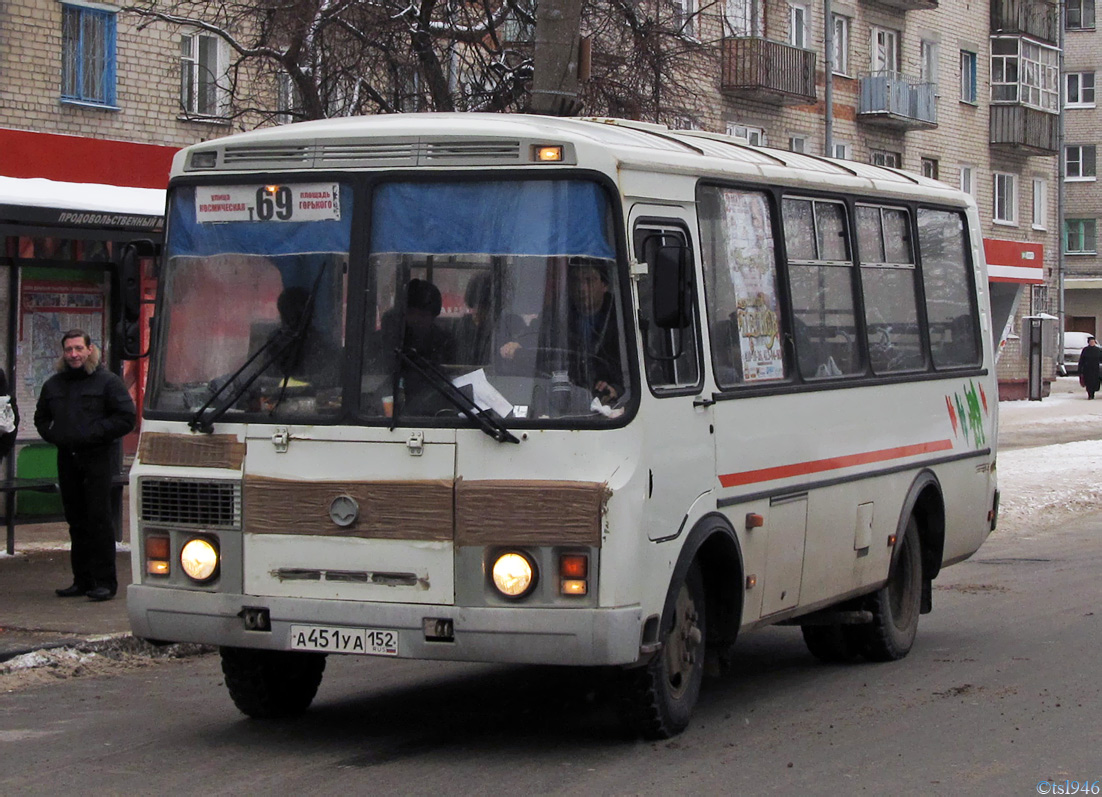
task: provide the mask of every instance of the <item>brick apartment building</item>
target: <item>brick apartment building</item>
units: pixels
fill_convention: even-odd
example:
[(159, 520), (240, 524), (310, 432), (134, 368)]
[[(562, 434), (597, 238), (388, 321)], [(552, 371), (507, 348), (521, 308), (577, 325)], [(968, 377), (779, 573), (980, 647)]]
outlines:
[(1096, 71), (1102, 60), (1102, 36), (1095, 28), (1095, 0), (1073, 0), (1066, 5), (1064, 40), (1064, 120), (1065, 140), (1063, 170), (1063, 184), (1065, 215), (1064, 261), (1065, 269), (1064, 294), (1065, 329), (1098, 334), (1102, 328), (1102, 265), (1097, 246), (1098, 219), (1102, 216), (1102, 191), (1097, 182), (1097, 145), (1102, 126), (1102, 110), (1096, 104)]

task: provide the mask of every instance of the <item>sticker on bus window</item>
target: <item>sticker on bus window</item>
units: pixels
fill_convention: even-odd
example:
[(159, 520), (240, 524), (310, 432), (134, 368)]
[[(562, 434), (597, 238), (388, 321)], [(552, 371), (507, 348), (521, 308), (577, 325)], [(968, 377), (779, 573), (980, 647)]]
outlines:
[(341, 219), (339, 184), (272, 184), (249, 186), (203, 186), (196, 188), (196, 219), (198, 223), (247, 222), (305, 222), (335, 220)]

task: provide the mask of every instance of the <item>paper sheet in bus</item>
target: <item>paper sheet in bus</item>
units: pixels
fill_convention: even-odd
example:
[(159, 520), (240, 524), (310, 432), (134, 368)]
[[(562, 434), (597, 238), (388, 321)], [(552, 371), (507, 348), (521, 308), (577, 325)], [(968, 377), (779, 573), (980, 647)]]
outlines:
[(479, 369), (456, 378), (451, 382), (455, 387), (462, 388), (469, 385), (472, 389), (474, 403), (482, 410), (492, 409), (500, 418), (507, 418), (513, 410), (513, 405), (488, 381), (484, 369)]

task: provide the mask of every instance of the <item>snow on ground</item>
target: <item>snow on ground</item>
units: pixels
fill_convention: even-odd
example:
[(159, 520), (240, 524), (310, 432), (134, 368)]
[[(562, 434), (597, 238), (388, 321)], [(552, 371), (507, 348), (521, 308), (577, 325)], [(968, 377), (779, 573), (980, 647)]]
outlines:
[(1028, 538), (1057, 525), (1072, 515), (1102, 509), (1102, 441), (1089, 440), (1032, 448), (1025, 448), (1000, 452), (997, 461), (997, 471), (1001, 500), (999, 523), (996, 533), (1000, 536), (1012, 535)]

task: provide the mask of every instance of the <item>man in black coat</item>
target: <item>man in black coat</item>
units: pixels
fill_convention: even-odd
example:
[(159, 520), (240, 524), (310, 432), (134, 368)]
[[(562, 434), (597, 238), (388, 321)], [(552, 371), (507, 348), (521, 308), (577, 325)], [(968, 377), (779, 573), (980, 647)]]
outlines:
[(1099, 346), (1095, 337), (1090, 336), (1087, 341), (1087, 345), (1081, 352), (1078, 364), (1078, 371), (1081, 385), (1086, 389), (1089, 399), (1093, 399), (1100, 386), (1100, 363), (1102, 363), (1102, 350)]
[(42, 438), (56, 446), (59, 485), (71, 542), (72, 586), (55, 590), (59, 597), (85, 596), (94, 601), (108, 600), (116, 594), (115, 537), (110, 503), (112, 475), (118, 470), (112, 443), (133, 429), (136, 421), (135, 406), (122, 380), (100, 363), (99, 350), (93, 346), (87, 333), (77, 329), (65, 333), (62, 339), (63, 355), (58, 365), (58, 372), (44, 383), (36, 407), (34, 423)]

